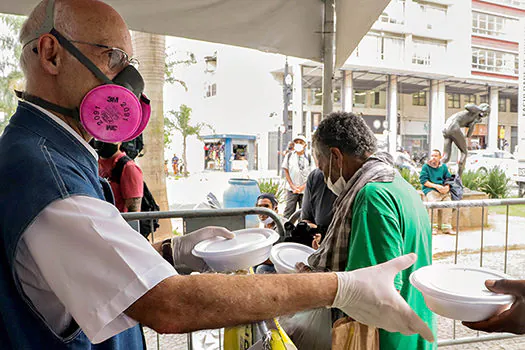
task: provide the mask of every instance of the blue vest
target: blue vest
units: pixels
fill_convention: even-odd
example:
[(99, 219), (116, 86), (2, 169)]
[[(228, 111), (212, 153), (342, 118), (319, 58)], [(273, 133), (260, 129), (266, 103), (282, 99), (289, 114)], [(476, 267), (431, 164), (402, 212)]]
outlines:
[[(93, 345), (76, 324), (72, 324), (66, 334), (57, 335), (49, 328), (23, 291), (14, 268), (16, 249), (22, 234), (44, 208), (55, 200), (64, 199), (74, 195), (83, 195), (104, 200), (104, 193), (98, 177), (98, 164), (90, 152), (72, 135), (62, 127), (40, 111), (24, 102), (20, 102), (18, 108), (0, 139), (0, 335), (0, 348), (9, 349), (145, 349), (140, 325), (129, 329), (100, 344)], [(57, 260), (56, 264), (66, 263)]]

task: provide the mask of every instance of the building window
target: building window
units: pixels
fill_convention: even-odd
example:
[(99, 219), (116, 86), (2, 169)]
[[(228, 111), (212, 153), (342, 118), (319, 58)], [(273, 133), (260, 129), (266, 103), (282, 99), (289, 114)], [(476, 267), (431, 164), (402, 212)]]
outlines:
[(336, 103), (341, 103), (341, 89), (334, 89), (333, 94), (333, 102)]
[(412, 104), (415, 106), (426, 106), (426, 92), (424, 91), (418, 91), (420, 92), (413, 93), (412, 96)]
[(216, 96), (217, 90), (217, 88), (216, 83), (212, 83), (206, 82), (205, 85), (204, 94), (204, 98), (208, 98), (211, 97)]
[(510, 75), (517, 75), (519, 64), (518, 55), (514, 53), (477, 48), (473, 47), (472, 52), (472, 68), (483, 71), (492, 72)]
[(460, 107), (460, 94), (448, 94), (448, 108), (452, 108), (459, 109)]
[(357, 89), (354, 93), (354, 106), (357, 107), (365, 107), (366, 101), (366, 91), (357, 91)]
[(374, 104), (375, 106), (380, 105), (380, 93), (381, 92), (377, 91), (375, 92), (374, 93)]
[(494, 36), (504, 36), (509, 34), (507, 28), (511, 23), (509, 22), (518, 22), (515, 20), (499, 16), (484, 13), (476, 12), (472, 12), (472, 32), (478, 34)]
[(485, 95), (480, 95), (480, 104), (483, 103), (488, 103), (488, 94), (483, 94)]
[(500, 97), (498, 101), (498, 111), (501, 112), (506, 112), (507, 110), (506, 102), (507, 100), (506, 98), (502, 98)]
[(392, 35), (380, 35), (374, 32), (370, 32), (363, 38), (356, 49), (353, 54), (357, 58), (362, 57), (366, 59), (374, 58), (381, 61), (386, 60), (399, 62), (403, 62), (404, 54), (404, 45), (405, 41), (403, 37)]
[(444, 43), (437, 41), (421, 39), (413, 39), (413, 46), (412, 63), (417, 65), (430, 66), (432, 65), (432, 61), (437, 62), (445, 59), (446, 51), (446, 43)]
[(515, 113), (518, 111), (517, 101), (517, 97), (511, 97), (510, 100), (510, 112)]
[(464, 104), (475, 104), (476, 102), (476, 96), (474, 95), (464, 95)]

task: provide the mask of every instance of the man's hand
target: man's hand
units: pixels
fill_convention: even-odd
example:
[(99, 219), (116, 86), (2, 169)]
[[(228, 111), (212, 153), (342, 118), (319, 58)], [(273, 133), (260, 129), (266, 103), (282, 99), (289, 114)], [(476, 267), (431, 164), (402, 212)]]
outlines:
[(427, 340), (432, 342), (434, 338), (432, 332), (410, 307), (394, 287), (394, 277), (401, 271), (411, 266), (418, 257), (412, 253), (375, 266), (347, 272), (337, 272), (338, 282), (338, 290), (332, 306), (340, 309), (358, 322), (369, 325), (373, 325), (391, 332), (399, 332), (406, 335), (418, 333)]
[(485, 284), (488, 289), (496, 293), (505, 294), (510, 294), (515, 296), (515, 300), (510, 309), (506, 310), (499, 314), (487, 320), (479, 322), (463, 322), (464, 325), (472, 329), (487, 332), (508, 332), (516, 334), (525, 334), (525, 280), (504, 280), (492, 281), (488, 280)]
[(322, 235), (320, 234), (315, 234), (312, 243), (312, 248), (317, 250), (318, 249), (319, 249), (322, 237)]
[(211, 226), (205, 227), (183, 236), (176, 237), (172, 238), (173, 256), (176, 267), (183, 265), (188, 267), (196, 271), (204, 271), (210, 269), (201, 258), (195, 257), (192, 253), (193, 248), (201, 241), (218, 236), (230, 239), (234, 238), (235, 236), (232, 232), (222, 227)]
[(439, 193), (444, 194), (448, 193), (449, 189), (448, 190), (448, 186), (438, 185), (436, 185), (436, 189), (437, 189)]

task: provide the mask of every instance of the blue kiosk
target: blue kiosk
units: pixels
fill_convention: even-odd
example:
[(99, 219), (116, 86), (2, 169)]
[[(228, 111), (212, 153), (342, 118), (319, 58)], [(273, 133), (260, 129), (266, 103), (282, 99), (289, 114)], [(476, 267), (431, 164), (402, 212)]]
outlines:
[(215, 134), (203, 136), (205, 155), (205, 170), (221, 170), (227, 172), (250, 170), (256, 170), (257, 166), (256, 158), (257, 149), (256, 140), (256, 136), (252, 135), (232, 134)]

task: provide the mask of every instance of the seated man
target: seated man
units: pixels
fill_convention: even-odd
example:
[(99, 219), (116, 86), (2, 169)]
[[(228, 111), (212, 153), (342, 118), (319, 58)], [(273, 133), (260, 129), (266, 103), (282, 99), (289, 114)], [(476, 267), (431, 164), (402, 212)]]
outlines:
[[(438, 150), (432, 150), (429, 161), (423, 165), (420, 175), (420, 182), (427, 201), (432, 202), (449, 201), (451, 200), (450, 189), (449, 185), (444, 185), (446, 179), (451, 177), (446, 164), (440, 164), (441, 156), (441, 152)], [(446, 234), (454, 234), (451, 223), (452, 209), (441, 209), (437, 211), (437, 215), (433, 215), (433, 234), (437, 234), (439, 229)]]
[[(351, 113), (339, 113), (331, 114), (321, 122), (313, 138), (314, 153), (328, 186), (338, 197), (334, 204), (334, 216), (325, 237), (320, 246), (308, 259), (310, 266), (315, 269), (338, 271), (343, 270), (353, 271), (363, 267), (375, 265), (410, 252), (418, 254), (417, 263), (403, 274), (398, 274), (394, 280), (395, 287), (399, 293), (422, 319), (435, 329), (435, 319), (432, 312), (428, 309), (421, 294), (409, 283), (409, 275), (415, 270), (431, 264), (432, 254), (431, 227), (424, 207), (418, 194), (412, 186), (404, 180), (394, 168), (392, 156), (385, 153), (376, 153), (376, 138), (362, 118)], [(434, 345), (418, 336), (410, 336), (379, 330), (380, 342), (380, 349), (433, 349)]]
[[(256, 203), (256, 207), (260, 207), (269, 209), (273, 211), (278, 212), (278, 202), (274, 194), (268, 193), (262, 193), (257, 199)], [(269, 259), (260, 265), (256, 267), (255, 271), (257, 274), (274, 273), (276, 272), (274, 267)], [(258, 215), (260, 220), (263, 224), (265, 228), (269, 229), (276, 230), (276, 224), (274, 220), (270, 217), (265, 215)]]

